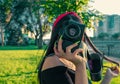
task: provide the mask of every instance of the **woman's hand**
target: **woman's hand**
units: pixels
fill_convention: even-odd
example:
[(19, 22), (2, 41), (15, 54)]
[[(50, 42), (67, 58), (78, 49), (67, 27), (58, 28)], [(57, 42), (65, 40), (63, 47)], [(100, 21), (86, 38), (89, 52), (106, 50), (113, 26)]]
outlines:
[(116, 66), (114, 67), (108, 68), (106, 72), (105, 76), (101, 83), (102, 84), (110, 84), (111, 81), (113, 77), (114, 77), (118, 76), (120, 72), (118, 67)]
[(118, 67), (116, 66), (114, 67), (108, 68), (105, 75), (106, 76), (110, 78), (117, 77), (118, 76), (120, 72)]
[(55, 55), (56, 55), (61, 58), (65, 58), (65, 59), (70, 61), (75, 64), (75, 66), (79, 65), (80, 64), (85, 64), (86, 61), (84, 57), (80, 56), (80, 54), (78, 54), (83, 52), (83, 50), (79, 48), (80, 49), (76, 49), (72, 54), (71, 49), (78, 45), (77, 43), (71, 45), (67, 47), (66, 48), (66, 52), (63, 51), (62, 46), (62, 39), (59, 39), (58, 46), (58, 47), (57, 49), (55, 44), (54, 49)]
[(114, 77), (118, 76), (120, 72), (118, 67), (116, 66), (114, 67), (112, 67), (107, 70), (106, 74), (110, 76), (110, 77)]

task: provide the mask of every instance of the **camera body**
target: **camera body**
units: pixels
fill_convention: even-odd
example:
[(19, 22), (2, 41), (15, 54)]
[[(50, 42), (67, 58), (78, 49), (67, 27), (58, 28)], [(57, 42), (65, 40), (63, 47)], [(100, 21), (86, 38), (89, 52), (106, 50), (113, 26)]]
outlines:
[(88, 68), (90, 72), (90, 76), (92, 81), (100, 81), (102, 78), (102, 70), (103, 60), (101, 56), (99, 55), (101, 54), (96, 53), (92, 53), (87, 56), (89, 56), (88, 59), (88, 67), (90, 68)]
[(71, 52), (73, 52), (78, 48), (79, 48), (84, 32), (85, 28), (85, 25), (81, 24), (80, 23), (80, 22), (70, 19), (71, 20), (67, 20), (63, 22), (62, 27), (61, 29), (60, 27), (59, 38), (62, 36), (63, 44), (62, 42), (62, 47), (64, 51), (66, 51), (66, 47), (72, 44), (77, 43), (78, 43), (78, 46), (74, 47)]

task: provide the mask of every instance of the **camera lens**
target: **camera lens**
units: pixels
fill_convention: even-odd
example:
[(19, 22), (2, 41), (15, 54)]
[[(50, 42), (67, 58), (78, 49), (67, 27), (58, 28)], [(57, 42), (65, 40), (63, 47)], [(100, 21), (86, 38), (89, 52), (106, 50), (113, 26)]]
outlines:
[(80, 34), (81, 34), (81, 30), (79, 26), (77, 25), (72, 24), (70, 25), (69, 25), (66, 27), (65, 32), (66, 36), (72, 39), (75, 39), (79, 38)]
[(76, 42), (80, 42), (77, 44), (79, 45), (75, 47), (70, 51), (73, 52), (77, 49), (78, 49), (82, 39), (82, 37), (84, 33), (85, 25), (81, 24), (80, 23), (80, 22), (70, 19), (71, 20), (67, 20), (62, 23), (59, 34), (58, 33), (58, 37), (59, 39), (62, 35), (62, 41), (63, 39), (62, 46), (63, 50), (66, 51), (66, 47)]

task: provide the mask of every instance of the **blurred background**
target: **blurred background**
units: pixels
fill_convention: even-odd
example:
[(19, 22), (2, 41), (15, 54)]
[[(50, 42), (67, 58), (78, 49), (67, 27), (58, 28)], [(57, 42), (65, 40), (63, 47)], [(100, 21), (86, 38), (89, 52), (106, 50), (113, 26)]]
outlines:
[[(77, 13), (78, 15), (82, 17), (83, 21), (86, 26), (86, 32), (98, 49), (103, 52), (103, 53), (109, 57), (118, 61), (120, 61), (120, 9), (119, 0), (0, 0), (0, 84), (38, 84), (37, 73), (37, 66), (40, 62), (42, 59), (44, 50), (47, 48), (50, 38), (52, 26), (55, 19), (58, 15), (67, 11), (73, 11)], [(113, 79), (111, 84), (120, 84), (120, 77), (118, 77)], [(105, 61), (104, 64), (108, 66), (114, 66), (114, 64)], [(100, 83), (93, 82), (93, 84), (98, 84)], [(104, 75), (105, 69), (104, 71), (103, 69), (103, 77)]]

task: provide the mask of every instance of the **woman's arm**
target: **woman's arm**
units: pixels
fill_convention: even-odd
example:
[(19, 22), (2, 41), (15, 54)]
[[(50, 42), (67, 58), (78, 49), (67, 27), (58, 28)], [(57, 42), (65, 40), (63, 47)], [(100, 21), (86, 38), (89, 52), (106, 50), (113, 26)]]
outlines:
[(106, 72), (105, 76), (101, 83), (102, 84), (110, 84), (111, 81), (113, 77), (114, 77), (118, 76), (119, 72), (119, 68), (117, 67), (111, 67), (113, 68), (108, 68)]
[(66, 50), (66, 52), (63, 51), (62, 46), (62, 39), (60, 39), (58, 43), (58, 47), (57, 50), (55, 45), (54, 50), (54, 51), (56, 55), (57, 56), (61, 58), (63, 58), (70, 61), (76, 66), (75, 77), (75, 84), (88, 84), (88, 81), (86, 69), (86, 63), (85, 58), (84, 58), (78, 54), (83, 52), (83, 50), (81, 49), (76, 49), (72, 54), (71, 49), (73, 48), (78, 45), (76, 43), (67, 47)]
[(76, 66), (75, 77), (75, 84), (88, 84), (88, 82), (86, 70), (86, 65), (87, 64), (84, 63), (80, 64)]

